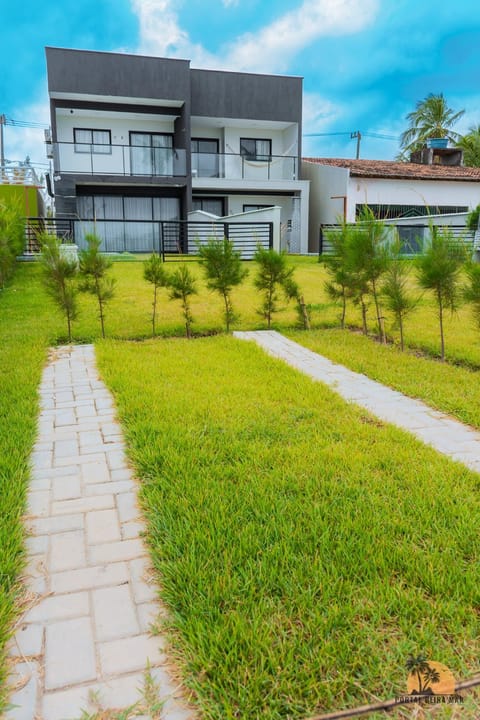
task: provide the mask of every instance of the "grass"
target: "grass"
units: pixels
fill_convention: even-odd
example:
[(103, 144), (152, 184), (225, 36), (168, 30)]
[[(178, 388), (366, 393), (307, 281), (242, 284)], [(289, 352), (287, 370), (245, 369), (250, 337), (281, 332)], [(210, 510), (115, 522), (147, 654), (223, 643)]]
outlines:
[(35, 437), (38, 407), (37, 390), (48, 347), (58, 331), (42, 289), (38, 282), (38, 273), (32, 271), (31, 267), (22, 266), (18, 270), (15, 280), (0, 292), (0, 493), (1, 500), (0, 519), (0, 712), (6, 707), (5, 682), (6, 676), (5, 645), (11, 633), (21, 600), (22, 588), (18, 581), (24, 562), (24, 532), (21, 520), (24, 509), (29, 476), (29, 457)]
[[(134, 458), (146, 475), (144, 498), (149, 512), (157, 565), (167, 577), (166, 592), (174, 614), (177, 641), (192, 686), (198, 690), (211, 717), (232, 717), (232, 707), (252, 709), (261, 696), (272, 718), (301, 715), (307, 709), (345, 704), (358, 698), (358, 683), (388, 696), (402, 674), (405, 654), (423, 645), (460, 674), (474, 666), (469, 637), (474, 637), (471, 604), (461, 605), (470, 586), (470, 550), (476, 498), (474, 476), (453, 466), (394, 430), (376, 426), (369, 416), (348, 409), (333, 395), (269, 361), (252, 348), (239, 350), (230, 337), (204, 338), (189, 344), (181, 340), (150, 341), (152, 289), (144, 280), (141, 262), (115, 262), (116, 294), (106, 312), (107, 334), (122, 340), (147, 340), (143, 343), (116, 342), (101, 344), (105, 372), (118, 391)], [(0, 713), (5, 705), (5, 646), (22, 599), (18, 578), (24, 562), (22, 517), (38, 408), (37, 389), (48, 346), (65, 341), (65, 323), (40, 285), (38, 265), (20, 265), (14, 280), (0, 295), (0, 490), (2, 499), (0, 530)], [(480, 363), (480, 336), (466, 307), (446, 323), (447, 363), (400, 352), (353, 333), (334, 330), (339, 310), (324, 296), (325, 271), (314, 258), (290, 258), (307, 302), (312, 303), (314, 332), (294, 332), (295, 308), (285, 305), (275, 317), (273, 325), (314, 350), (480, 427), (477, 373)], [(406, 325), (407, 344), (428, 354), (438, 353), (437, 323), (433, 304), (426, 294)], [(200, 279), (200, 295), (192, 300), (196, 333), (208, 335), (223, 330), (221, 299), (207, 290), (196, 261), (188, 266)], [(249, 279), (233, 293), (234, 306), (240, 313), (239, 330), (266, 327), (256, 310), (261, 302), (253, 286), (254, 264), (248, 263)], [(100, 337), (95, 299), (83, 295), (73, 337), (80, 343)], [(184, 334), (179, 304), (168, 302), (166, 292), (160, 298), (158, 323), (164, 336)], [(355, 561), (365, 576), (341, 578), (340, 566), (353, 573), (354, 565), (340, 549), (356, 552), (352, 538), (374, 514), (379, 516), (361, 539)], [(453, 575), (437, 580), (433, 570), (461, 557), (461, 546), (466, 552), (458, 567), (467, 571), (467, 589)], [(374, 569), (358, 565), (358, 552), (370, 553), (366, 539), (385, 550), (386, 561)], [(417, 640), (405, 619), (399, 630), (392, 614), (403, 607), (419, 634)], [(422, 457), (419, 488), (410, 473), (411, 457)], [(426, 541), (405, 517), (409, 508), (426, 534)], [(467, 646), (461, 643), (459, 628), (462, 611), (466, 622)], [(345, 509), (346, 521), (341, 528), (334, 519), (335, 508)], [(343, 628), (350, 624), (359, 636), (343, 641)], [(347, 322), (359, 325), (357, 309), (349, 307)], [(180, 581), (177, 597), (173, 585), (185, 569), (189, 584)], [(124, 390), (126, 372), (139, 398)], [(318, 577), (323, 573), (333, 589), (318, 588)], [(314, 606), (318, 598), (329, 606), (323, 617)], [(408, 542), (416, 569), (407, 567)], [(201, 636), (212, 620), (213, 638)], [(187, 611), (190, 594), (198, 619)], [(374, 588), (379, 576), (381, 580), (378, 607)], [(207, 565), (194, 579), (198, 559)], [(258, 635), (258, 643), (249, 665), (248, 656)], [(150, 392), (157, 417), (150, 417)], [(217, 685), (214, 670), (218, 661), (221, 671)], [(274, 662), (284, 663), (276, 679)], [(386, 642), (384, 650), (374, 650), (374, 644)], [(434, 548), (438, 539), (445, 559)], [(441, 632), (436, 638), (433, 625), (438, 622)], [(359, 657), (368, 654), (362, 671)], [(384, 678), (395, 671), (395, 683)], [(295, 582), (300, 589), (296, 605)]]
[(306, 347), (371, 378), (391, 387), (409, 396), (423, 400), (432, 407), (450, 414), (463, 422), (480, 428), (480, 386), (478, 372), (465, 367), (444, 363), (429, 357), (419, 358), (413, 353), (402, 353), (397, 346), (390, 345), (384, 346), (361, 334), (337, 329), (325, 329), (308, 332), (287, 330), (285, 334), (293, 340)]
[(477, 669), (480, 638), (478, 623), (479, 570), (475, 551), (479, 529), (479, 477), (390, 426), (384, 426), (327, 389), (267, 356), (255, 346), (225, 336), (188, 341), (176, 339), (132, 343), (105, 341), (96, 347), (102, 374), (115, 394), (133, 462), (142, 481), (141, 498), (147, 516), (151, 549), (163, 596), (170, 609), (174, 646), (189, 687), (194, 691), (206, 719), (304, 718), (319, 711), (369, 702), (371, 695), (390, 697), (404, 693), (407, 655), (423, 653), (448, 665), (459, 679)]

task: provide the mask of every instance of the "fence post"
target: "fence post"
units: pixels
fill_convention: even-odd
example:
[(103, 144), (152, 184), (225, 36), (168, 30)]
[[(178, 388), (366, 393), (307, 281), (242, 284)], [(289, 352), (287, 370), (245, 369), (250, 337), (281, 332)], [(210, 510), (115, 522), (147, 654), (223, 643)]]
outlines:
[(322, 225), (320, 225), (319, 232), (319, 255), (320, 257), (323, 253), (323, 239), (324, 241), (323, 229)]
[(224, 238), (228, 240), (229, 238), (229, 223), (224, 223)]
[(164, 234), (163, 221), (159, 221), (159, 253), (162, 257), (162, 261), (165, 262), (164, 236)]
[(268, 225), (269, 231), (269, 248), (270, 250), (273, 249), (274, 231), (272, 222), (271, 221)]

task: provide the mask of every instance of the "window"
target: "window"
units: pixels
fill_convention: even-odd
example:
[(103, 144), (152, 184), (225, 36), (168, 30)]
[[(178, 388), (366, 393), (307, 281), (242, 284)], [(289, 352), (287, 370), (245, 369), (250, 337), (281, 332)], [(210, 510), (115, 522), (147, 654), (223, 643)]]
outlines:
[(273, 207), (270, 205), (248, 204), (244, 204), (243, 207), (243, 212), (247, 212), (264, 209)]
[(200, 177), (219, 177), (219, 143), (217, 139), (212, 139), (192, 138), (191, 142), (192, 164), (192, 175)]
[(247, 159), (253, 161), (258, 161), (271, 162), (271, 145), (272, 141), (269, 139), (240, 138), (240, 154)]
[(204, 197), (194, 197), (192, 200), (192, 210), (200, 210), (217, 216), (218, 217), (222, 217), (225, 215), (224, 208), (224, 198)]
[(173, 136), (170, 134), (162, 133), (130, 132), (131, 174), (136, 175), (146, 175), (169, 176), (173, 176)]
[(75, 152), (78, 153), (111, 154), (111, 135), (110, 130), (94, 129), (74, 128), (74, 134)]

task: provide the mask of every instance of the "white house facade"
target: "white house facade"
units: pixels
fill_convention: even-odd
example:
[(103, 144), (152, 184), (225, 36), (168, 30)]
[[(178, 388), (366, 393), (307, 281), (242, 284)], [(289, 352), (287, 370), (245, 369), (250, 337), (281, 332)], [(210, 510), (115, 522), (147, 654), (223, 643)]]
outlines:
[(74, 218), (80, 230), (94, 229), (113, 245), (136, 251), (151, 250), (155, 223), (170, 221), (187, 221), (191, 212), (199, 211), (224, 218), (274, 207), (280, 209), (280, 230), (285, 246), (293, 252), (307, 252), (309, 183), (301, 178), (301, 132), (302, 78), (191, 69), (189, 61), (122, 54), (46, 48), (51, 117), (51, 132), (48, 145), (54, 165), (53, 185), (57, 218)]
[(456, 217), (462, 225), (465, 221), (465, 213), (480, 204), (480, 168), (468, 168), (460, 165), (452, 166), (445, 165), (381, 161), (322, 158), (304, 158), (302, 166), (303, 177), (310, 180), (311, 186), (309, 249), (314, 252), (318, 250), (319, 229), (322, 225), (335, 223), (344, 218), (349, 222), (355, 222), (359, 212), (366, 205), (372, 209), (377, 217), (393, 221), (427, 215), (438, 216), (438, 223), (443, 215)]

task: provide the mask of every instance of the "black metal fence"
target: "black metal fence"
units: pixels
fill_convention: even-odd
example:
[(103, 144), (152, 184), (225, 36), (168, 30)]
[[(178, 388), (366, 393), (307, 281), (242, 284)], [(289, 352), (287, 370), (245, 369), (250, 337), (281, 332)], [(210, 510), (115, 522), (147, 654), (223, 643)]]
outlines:
[(241, 254), (243, 259), (251, 259), (258, 245), (267, 248), (273, 248), (273, 223), (267, 222), (155, 221), (101, 219), (96, 221), (89, 219), (54, 219), (32, 218), (27, 221), (26, 230), (26, 254), (34, 254), (40, 251), (39, 235), (44, 232), (56, 235), (63, 242), (74, 242), (81, 250), (87, 246), (85, 236), (89, 233), (95, 233), (102, 241), (101, 250), (108, 253), (146, 253), (157, 252), (166, 260), (178, 259), (180, 255), (194, 256), (198, 254), (198, 245), (207, 242), (209, 238), (228, 238)]
[(55, 235), (63, 242), (67, 243), (74, 242), (74, 224), (72, 220), (68, 219), (44, 218), (27, 218), (25, 225), (26, 241), (25, 250), (25, 254), (35, 254), (40, 252), (40, 236), (44, 233)]
[[(419, 224), (385, 224), (385, 235), (386, 239), (393, 239), (396, 235), (400, 242), (400, 252), (406, 256), (414, 256), (422, 253), (425, 246), (431, 237), (432, 231), (429, 225)], [(333, 250), (332, 236), (341, 231), (341, 226), (337, 224), (320, 225), (319, 242), (319, 255), (325, 255), (332, 254)], [(474, 232), (469, 230), (464, 226), (453, 226), (447, 225), (446, 229), (451, 232), (452, 238), (459, 242), (464, 244), (467, 248), (473, 250), (474, 236)], [(443, 226), (433, 226), (433, 233), (443, 228)], [(361, 223), (353, 224), (352, 222), (351, 227), (358, 227)]]

